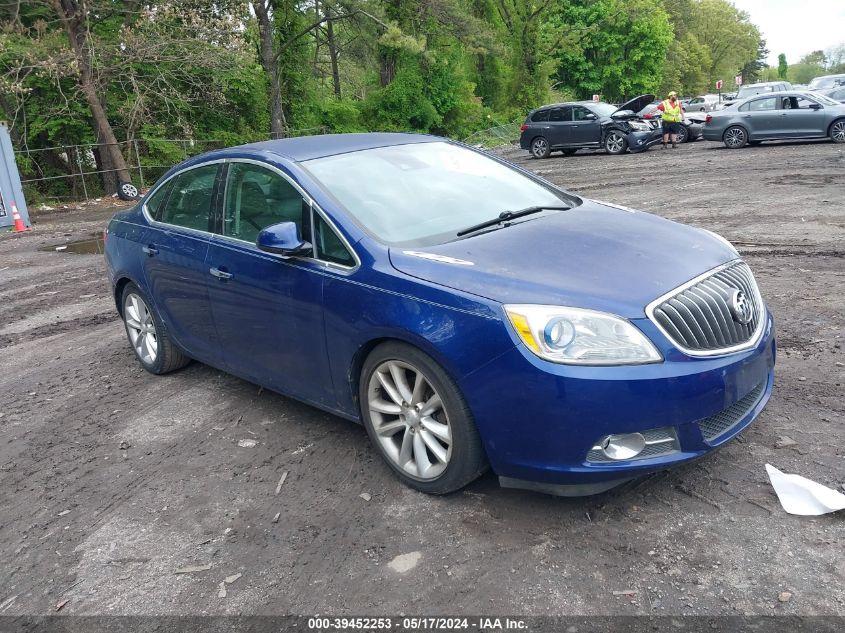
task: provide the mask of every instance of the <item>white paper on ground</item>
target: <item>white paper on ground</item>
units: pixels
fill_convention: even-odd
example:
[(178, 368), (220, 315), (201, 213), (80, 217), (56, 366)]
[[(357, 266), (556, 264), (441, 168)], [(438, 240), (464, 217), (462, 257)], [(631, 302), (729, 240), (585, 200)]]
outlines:
[(765, 464), (766, 469), (783, 509), (790, 514), (814, 516), (834, 512), (845, 508), (845, 495), (832, 489), (795, 474), (785, 474), (769, 464)]

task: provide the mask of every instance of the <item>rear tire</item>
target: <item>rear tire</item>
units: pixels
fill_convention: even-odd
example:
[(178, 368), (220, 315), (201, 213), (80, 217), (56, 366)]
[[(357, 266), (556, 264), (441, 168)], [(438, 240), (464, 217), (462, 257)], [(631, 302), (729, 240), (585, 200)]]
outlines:
[(153, 374), (160, 375), (174, 371), (187, 365), (192, 360), (180, 352), (169, 338), (164, 324), (159, 318), (149, 299), (135, 284), (129, 282), (124, 289), (121, 300), (122, 316), (129, 341), (135, 355), (144, 369)]
[(470, 410), (456, 384), (432, 358), (418, 349), (400, 342), (387, 342), (375, 348), (364, 362), (359, 380), (359, 398), (362, 420), (373, 445), (397, 476), (408, 486), (424, 493), (440, 495), (456, 491), (480, 476), (487, 468), (486, 456)]
[(545, 159), (551, 154), (551, 148), (546, 138), (539, 136), (532, 140), (530, 148), (530, 152), (533, 157), (537, 159)]
[(845, 119), (838, 119), (831, 124), (829, 135), (832, 141), (836, 143), (845, 143)]
[(682, 126), (678, 127), (679, 131), (676, 135), (677, 143), (679, 144), (687, 142), (689, 139), (689, 133), (686, 127)]
[(618, 155), (623, 153), (627, 150), (628, 146), (627, 140), (619, 130), (611, 130), (605, 138), (605, 148), (607, 153), (613, 155)]
[(731, 126), (723, 133), (723, 141), (726, 147), (730, 149), (738, 149), (744, 147), (748, 142), (748, 136), (746, 130), (740, 126)]

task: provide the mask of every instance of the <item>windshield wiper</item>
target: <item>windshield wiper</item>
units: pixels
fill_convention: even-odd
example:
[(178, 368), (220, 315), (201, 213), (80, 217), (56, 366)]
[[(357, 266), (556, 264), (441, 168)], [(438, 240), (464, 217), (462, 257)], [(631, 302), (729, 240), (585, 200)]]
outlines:
[(457, 235), (459, 237), (514, 219), (547, 210), (568, 210), (572, 207), (561, 205), (538, 205), (528, 207), (515, 211), (503, 211), (497, 217), (469, 227), (458, 232)]

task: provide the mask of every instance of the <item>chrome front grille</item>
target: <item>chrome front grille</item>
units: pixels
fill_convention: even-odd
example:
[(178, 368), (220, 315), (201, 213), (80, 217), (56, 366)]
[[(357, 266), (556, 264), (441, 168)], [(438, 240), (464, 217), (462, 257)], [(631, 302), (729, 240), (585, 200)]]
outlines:
[(709, 443), (732, 429), (758, 404), (764, 393), (767, 382), (765, 379), (748, 394), (729, 407), (718, 413), (698, 421), (698, 425), (705, 440)]
[[(760, 333), (764, 320), (764, 306), (751, 271), (745, 262), (737, 261), (717, 269), (649, 305), (646, 311), (649, 316), (678, 348), (692, 355), (706, 355), (737, 350), (752, 345)], [(750, 320), (746, 323), (737, 306), (742, 306), (742, 296), (751, 306)]]

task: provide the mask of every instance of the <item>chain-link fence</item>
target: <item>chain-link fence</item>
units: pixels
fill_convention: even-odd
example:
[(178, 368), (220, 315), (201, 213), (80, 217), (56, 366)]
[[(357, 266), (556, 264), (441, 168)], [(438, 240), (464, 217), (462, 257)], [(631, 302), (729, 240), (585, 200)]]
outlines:
[[(105, 195), (103, 176), (117, 170), (104, 168), (99, 152), (102, 146), (95, 144), (83, 144), (34, 149), (19, 149), (15, 153), (25, 195), (30, 205), (47, 204), (47, 205), (96, 199)], [(118, 142), (134, 185), (143, 190), (151, 186), (172, 166), (190, 157), (209, 151), (243, 143), (245, 139), (148, 139)], [(325, 133), (327, 129), (320, 127), (287, 131), (287, 136), (301, 136)], [(269, 140), (269, 136), (246, 140), (251, 141)]]
[(510, 144), (517, 144), (519, 141), (521, 120), (509, 123), (500, 125), (479, 131), (464, 139), (463, 142), (469, 145), (490, 149)]

